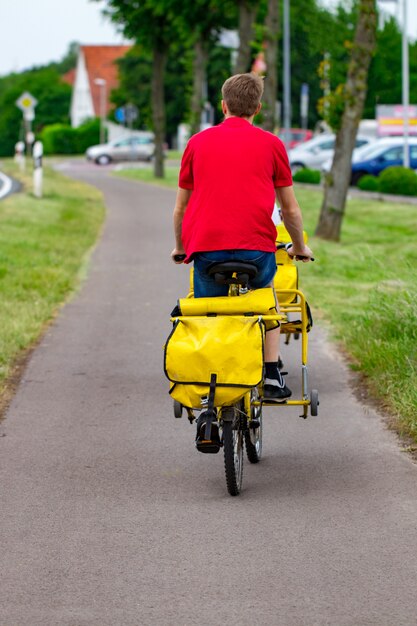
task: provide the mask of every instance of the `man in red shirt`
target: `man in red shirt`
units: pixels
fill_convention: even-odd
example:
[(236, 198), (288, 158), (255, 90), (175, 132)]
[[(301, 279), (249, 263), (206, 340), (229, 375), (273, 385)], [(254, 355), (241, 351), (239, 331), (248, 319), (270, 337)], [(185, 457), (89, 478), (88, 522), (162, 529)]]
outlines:
[[(196, 134), (189, 140), (182, 159), (174, 217), (175, 247), (171, 254), (175, 263), (177, 255), (185, 255), (185, 262), (194, 261), (194, 296), (199, 297), (227, 295), (228, 287), (216, 284), (206, 271), (211, 263), (233, 260), (248, 261), (258, 266), (258, 273), (249, 286), (255, 289), (273, 285), (275, 272), (276, 228), (272, 220), (275, 197), (280, 205), (284, 223), (292, 239), (292, 246), (288, 251), (290, 255), (308, 262), (312, 257), (312, 251), (304, 243), (301, 211), (294, 194), (290, 167), (284, 145), (278, 137), (253, 125), (253, 118), (260, 111), (264, 80), (253, 74), (241, 74), (230, 77), (222, 87), (222, 108), (225, 118), (221, 124)], [(264, 400), (283, 402), (292, 395), (278, 368), (279, 346), (279, 327), (267, 332), (265, 347), (265, 363)]]

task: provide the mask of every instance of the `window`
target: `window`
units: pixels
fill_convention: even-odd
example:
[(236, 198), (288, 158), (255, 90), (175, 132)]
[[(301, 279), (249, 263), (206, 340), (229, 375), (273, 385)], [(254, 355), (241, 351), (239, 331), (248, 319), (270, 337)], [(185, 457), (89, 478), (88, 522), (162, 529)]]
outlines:
[(328, 141), (327, 141), (320, 144), (316, 147), (320, 150), (330, 150), (334, 148), (335, 140), (333, 139)]
[(417, 145), (414, 145), (410, 147), (410, 156), (411, 160), (417, 160)]
[(114, 144), (114, 147), (125, 147), (130, 145), (130, 141), (129, 139), (125, 139), (125, 140), (118, 141), (118, 142)]
[(392, 161), (401, 160), (403, 155), (403, 148), (401, 147), (395, 147), (387, 150), (381, 154), (380, 158), (385, 161)]
[(355, 144), (356, 148), (361, 147), (359, 146), (367, 145), (369, 142), (367, 140), (361, 139), (356, 139), (356, 143)]
[(153, 143), (153, 139), (152, 138), (148, 136), (149, 137), (133, 137), (132, 142), (133, 144), (140, 145), (147, 145)]

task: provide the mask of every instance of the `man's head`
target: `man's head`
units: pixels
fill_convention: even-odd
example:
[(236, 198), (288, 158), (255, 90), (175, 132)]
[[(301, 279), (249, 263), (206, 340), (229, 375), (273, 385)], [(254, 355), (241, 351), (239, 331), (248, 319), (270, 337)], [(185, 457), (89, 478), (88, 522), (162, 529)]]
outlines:
[(233, 76), (226, 80), (222, 87), (223, 107), (224, 113), (228, 112), (230, 115), (240, 117), (249, 118), (258, 113), (261, 107), (261, 99), (264, 87), (263, 79), (255, 74), (247, 73), (245, 74), (238, 74)]

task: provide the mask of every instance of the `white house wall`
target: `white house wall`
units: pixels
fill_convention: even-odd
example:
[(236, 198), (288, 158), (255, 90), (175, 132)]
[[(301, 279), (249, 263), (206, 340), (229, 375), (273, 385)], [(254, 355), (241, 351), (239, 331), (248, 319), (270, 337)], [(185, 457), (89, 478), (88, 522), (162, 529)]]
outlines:
[(84, 55), (81, 49), (79, 51), (75, 76), (75, 80), (73, 88), (70, 114), (72, 127), (78, 127), (86, 120), (95, 117), (92, 97), (89, 82)]

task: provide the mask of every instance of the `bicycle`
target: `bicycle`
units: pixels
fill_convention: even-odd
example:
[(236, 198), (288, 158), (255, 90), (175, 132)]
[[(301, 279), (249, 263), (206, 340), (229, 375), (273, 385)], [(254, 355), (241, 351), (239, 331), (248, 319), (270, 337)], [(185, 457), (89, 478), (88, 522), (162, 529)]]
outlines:
[[(206, 381), (208, 393), (196, 407), (196, 402), (181, 403), (178, 399), (174, 399), (174, 414), (176, 418), (181, 418), (185, 408), (190, 423), (197, 421), (197, 448), (203, 453), (217, 453), (223, 448), (226, 483), (229, 494), (235, 496), (241, 492), (243, 480), (244, 447), (250, 464), (258, 463), (262, 458), (263, 406), (285, 407), (299, 405), (304, 409), (300, 417), (307, 418), (309, 408), (312, 415), (318, 415), (318, 390), (308, 391), (307, 362), (307, 334), (311, 326), (311, 316), (305, 297), (298, 287), (282, 288), (278, 281), (273, 281), (280, 302), (281, 314), (271, 313), (271, 300), (272, 288), (250, 292), (255, 296), (251, 301), (247, 298), (249, 281), (257, 274), (257, 267), (249, 262), (237, 262), (215, 263), (208, 270), (217, 282), (230, 285), (227, 298), (193, 299), (191, 291), (188, 297), (180, 301), (171, 318), (174, 324), (174, 328), (167, 342), (167, 346), (175, 329), (175, 325), (194, 316), (195, 321), (202, 320), (202, 324), (207, 323), (207, 318), (217, 316), (232, 317), (231, 313), (240, 313), (244, 316), (257, 317), (262, 325), (279, 322), (285, 335), (297, 334), (301, 335), (302, 381), (302, 397), (279, 403), (273, 402), (265, 402), (262, 397), (262, 379), (257, 384), (249, 385), (235, 402), (216, 405), (215, 397), (216, 383), (215, 373), (211, 375), (210, 382)], [(178, 382), (175, 378), (169, 376), (165, 361), (165, 373), (173, 385), (169, 393), (174, 395), (176, 385), (191, 385), (196, 383), (188, 382)], [(262, 306), (253, 304), (257, 293), (267, 291), (271, 294), (261, 294), (265, 301)], [(277, 242), (277, 258), (289, 245), (284, 242)], [(300, 319), (290, 320), (289, 314), (299, 314)], [(201, 410), (200, 416), (196, 419), (194, 410)], [(245, 312), (246, 300), (249, 310)]]

